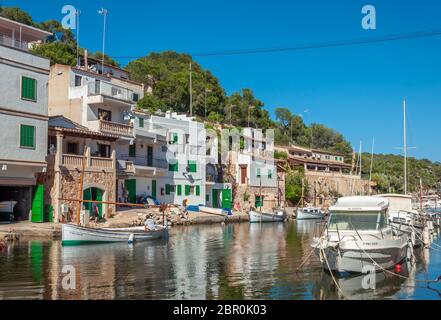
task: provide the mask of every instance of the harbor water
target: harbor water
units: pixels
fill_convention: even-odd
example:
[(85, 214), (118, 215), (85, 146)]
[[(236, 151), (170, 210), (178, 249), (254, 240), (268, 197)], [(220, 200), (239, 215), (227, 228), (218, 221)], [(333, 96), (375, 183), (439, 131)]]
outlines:
[(337, 286), (329, 273), (322, 270), (319, 260), (313, 255), (300, 271), (295, 272), (311, 250), (310, 245), (314, 230), (315, 221), (291, 221), (287, 223), (204, 225), (171, 228), (169, 239), (129, 245), (124, 243), (62, 247), (60, 241), (21, 240), (0, 251), (0, 299), (283, 299), (287, 300), (360, 299), (441, 299), (441, 282), (422, 282), (441, 276), (441, 245), (438, 235), (434, 236), (432, 248), (415, 250), (416, 260), (414, 264), (406, 263), (396, 270), (402, 277), (386, 273), (377, 273), (373, 275), (360, 275), (336, 278)]

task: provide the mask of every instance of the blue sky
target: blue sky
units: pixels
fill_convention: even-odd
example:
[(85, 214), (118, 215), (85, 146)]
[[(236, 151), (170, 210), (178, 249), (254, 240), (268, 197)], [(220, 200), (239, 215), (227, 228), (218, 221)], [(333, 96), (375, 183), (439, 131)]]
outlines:
[[(375, 138), (375, 152), (388, 153), (401, 152), (393, 148), (402, 145), (402, 99), (406, 97), (408, 108), (408, 144), (417, 148), (409, 151), (411, 156), (441, 161), (441, 149), (438, 144), (441, 139), (439, 127), (441, 116), (441, 36), (434, 37), (343, 47), (263, 54), (231, 56), (195, 57), (202, 66), (211, 70), (230, 94), (248, 86), (271, 112), (277, 107), (287, 107), (297, 114), (309, 109), (303, 116), (307, 123), (316, 122), (332, 127), (344, 134), (358, 150), (359, 140), (363, 140), (363, 151), (370, 151), (372, 139)], [(130, 0), (84, 1), (50, 0), (28, 1), (0, 0), (3, 6), (18, 6), (30, 13), (37, 22), (53, 18), (62, 20), (61, 6), (71, 4), (82, 10), (80, 45), (94, 51), (101, 49), (102, 17), (96, 13), (102, 5), (109, 10), (106, 52), (112, 56), (142, 56), (154, 51), (173, 50), (190, 53), (303, 44), (387, 35), (410, 32), (441, 29), (441, 0), (381, 0), (342, 0), (264, 1), (248, 0), (138, 1)], [(364, 30), (361, 26), (361, 7), (367, 4), (375, 5), (377, 12), (377, 30)], [(129, 61), (120, 59), (123, 65)]]

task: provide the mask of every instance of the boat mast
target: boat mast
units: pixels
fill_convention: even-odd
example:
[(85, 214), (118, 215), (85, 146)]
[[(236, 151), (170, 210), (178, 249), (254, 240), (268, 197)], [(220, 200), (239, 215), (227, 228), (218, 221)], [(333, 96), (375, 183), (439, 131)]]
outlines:
[(404, 143), (403, 147), (404, 153), (404, 194), (407, 194), (407, 146), (406, 127), (406, 102), (404, 98), (403, 103), (403, 137)]
[(373, 137), (372, 143), (371, 158), (370, 168), (369, 179), (369, 183), (368, 187), (369, 195), (371, 195), (371, 181), (373, 165), (373, 161), (374, 147), (374, 143), (375, 141)]

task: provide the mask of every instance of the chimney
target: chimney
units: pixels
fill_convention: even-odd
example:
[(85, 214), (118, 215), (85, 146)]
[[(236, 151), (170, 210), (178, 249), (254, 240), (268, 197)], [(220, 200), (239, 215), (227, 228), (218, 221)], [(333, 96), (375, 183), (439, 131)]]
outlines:
[(88, 51), (86, 48), (84, 51), (84, 66), (87, 71), (88, 69)]

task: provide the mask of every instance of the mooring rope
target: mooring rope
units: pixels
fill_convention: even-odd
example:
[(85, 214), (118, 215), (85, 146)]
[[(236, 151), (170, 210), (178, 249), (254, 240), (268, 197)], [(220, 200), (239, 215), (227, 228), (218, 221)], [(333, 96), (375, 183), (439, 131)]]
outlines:
[[(432, 242), (428, 244), (428, 248), (429, 248), (435, 251), (441, 252), (441, 250), (439, 249), (437, 249), (431, 246), (433, 245), (439, 248), (441, 248), (441, 246), (435, 243)], [(410, 225), (413, 230), (416, 237), (424, 244), (424, 240), (420, 237), (412, 225)]]
[(344, 293), (343, 291), (336, 280), (334, 276), (327, 258), (326, 253), (323, 248), (320, 240), (320, 251), (326, 263), (330, 274), (332, 279), (338, 290), (344, 299), (349, 300), (350, 300)]
[(355, 239), (352, 241), (354, 241), (359, 249), (363, 251), (366, 256), (380, 269), (383, 271), (401, 278), (416, 281), (414, 282), (431, 283), (437, 283), (441, 281), (441, 276), (440, 276), (435, 280), (421, 280), (410, 277), (407, 277), (396, 273), (386, 269), (379, 265), (364, 249), (360, 247)]

